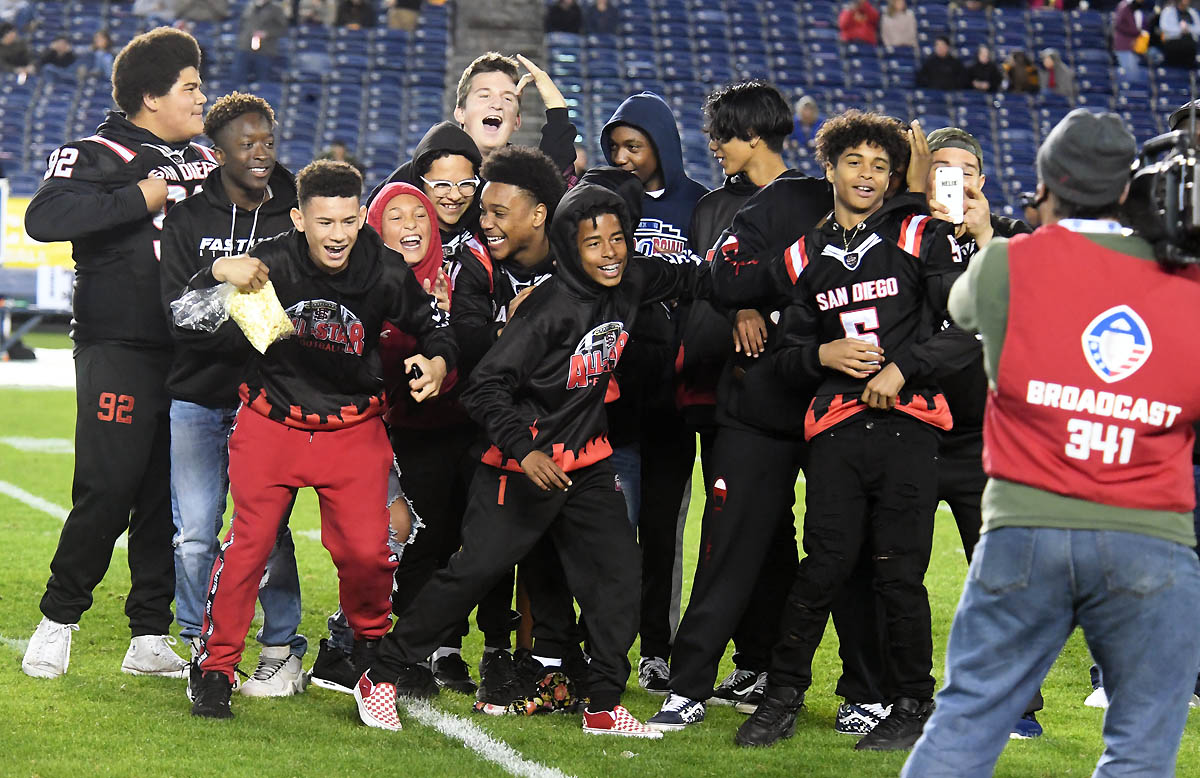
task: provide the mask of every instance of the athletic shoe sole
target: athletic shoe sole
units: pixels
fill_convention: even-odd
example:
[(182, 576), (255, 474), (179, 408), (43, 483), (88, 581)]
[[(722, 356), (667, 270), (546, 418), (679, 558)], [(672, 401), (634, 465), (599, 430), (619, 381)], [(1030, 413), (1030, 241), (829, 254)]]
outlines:
[(61, 677), (66, 672), (59, 672), (57, 668), (48, 666), (22, 663), (21, 668), (26, 675), (34, 678), (55, 679)]
[(259, 698), (276, 698), (293, 696), (304, 693), (307, 685), (303, 674), (298, 678), (289, 682), (285, 690), (278, 693), (256, 693), (253, 687), (247, 684), (242, 686), (241, 693), (245, 696)]
[(354, 689), (346, 687), (333, 681), (315, 677), (309, 674), (309, 683), (314, 686), (348, 695), (354, 695)]
[[(690, 723), (676, 724), (660, 723), (648, 721), (644, 724), (649, 729), (662, 732), (675, 731), (679, 731), (695, 726), (703, 722), (699, 721)], [(616, 733), (620, 735), (625, 733)]]
[(736, 712), (747, 715), (751, 715), (756, 712), (759, 705), (759, 703), (740, 702), (733, 706)]
[(186, 666), (180, 670), (174, 671), (147, 671), (129, 667), (123, 665), (120, 670), (126, 674), (137, 676), (174, 678), (186, 678), (188, 675), (188, 669)]
[(583, 727), (583, 732), (587, 734), (596, 735), (612, 735), (645, 739), (661, 739), (663, 735), (662, 731), (653, 730), (646, 732), (628, 732), (610, 729), (606, 729)]

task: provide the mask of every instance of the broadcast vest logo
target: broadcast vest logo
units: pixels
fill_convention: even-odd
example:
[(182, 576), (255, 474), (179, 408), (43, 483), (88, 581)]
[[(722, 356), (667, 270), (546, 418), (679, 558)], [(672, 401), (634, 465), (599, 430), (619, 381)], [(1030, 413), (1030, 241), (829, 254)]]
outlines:
[(1152, 339), (1148, 328), (1140, 316), (1127, 305), (1120, 305), (1106, 310), (1091, 321), (1082, 335), (1082, 345), (1085, 357), (1093, 370), (1105, 383), (1113, 383), (1133, 375), (1148, 359), (1152, 350)]

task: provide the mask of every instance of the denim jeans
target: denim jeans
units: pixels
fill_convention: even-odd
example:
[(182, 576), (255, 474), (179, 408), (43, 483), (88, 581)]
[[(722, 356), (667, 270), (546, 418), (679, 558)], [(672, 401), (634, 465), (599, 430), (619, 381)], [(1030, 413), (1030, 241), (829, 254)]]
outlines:
[(640, 446), (636, 443), (614, 448), (609, 458), (610, 463), (616, 474), (620, 485), (620, 490), (625, 501), (631, 525), (636, 529), (639, 524), (641, 476), (641, 457)]
[(1172, 776), (1200, 659), (1200, 624), (1192, 617), (1200, 601), (1200, 562), (1189, 547), (1143, 535), (1121, 532), (1009, 527), (987, 532), (978, 544), (950, 633), (946, 664), (946, 686), (937, 694), (937, 706), (901, 775), (924, 778), (989, 776), (1024, 706), (1040, 685), (1076, 625), (1082, 628), (1093, 656), (1103, 668), (1110, 705), (1104, 719), (1105, 750), (1096, 766), (1095, 776)]
[[(199, 636), (203, 620), (208, 587), (217, 553), (228, 488), (228, 439), (237, 411), (236, 407), (212, 408), (176, 399), (171, 401), (171, 505), (176, 532), (173, 539), (176, 574), (176, 618), (180, 626), (180, 635), (186, 640)], [(274, 646), (289, 645), (296, 656), (303, 656), (307, 647), (306, 639), (297, 633), (301, 617), (301, 601), (292, 535), (284, 521), (258, 591), (263, 613), (263, 625), (256, 637), (261, 644)]]

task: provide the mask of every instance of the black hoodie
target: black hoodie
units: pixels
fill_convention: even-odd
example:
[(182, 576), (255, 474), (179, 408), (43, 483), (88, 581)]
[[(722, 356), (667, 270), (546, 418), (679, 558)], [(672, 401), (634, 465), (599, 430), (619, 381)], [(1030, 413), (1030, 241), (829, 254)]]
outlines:
[[(130, 122), (121, 112), (110, 112), (94, 135), (64, 145), (51, 154), (46, 177), (25, 212), (25, 228), (35, 241), (72, 241), (76, 275), (71, 336), (79, 343), (103, 341), (166, 349), (171, 347), (170, 330), (160, 302), (159, 260), (161, 231), (166, 210), (195, 193), (217, 164), (213, 150), (190, 142), (168, 143)], [(168, 182), (167, 201), (162, 213), (148, 215), (145, 198), (136, 183), (151, 176)]]
[(707, 294), (708, 276), (693, 265), (677, 265), (633, 254), (617, 287), (604, 288), (586, 276), (576, 244), (580, 216), (599, 206), (619, 215), (629, 248), (633, 246), (632, 223), (624, 199), (599, 185), (581, 184), (568, 192), (556, 209), (550, 235), (554, 255), (558, 257), (557, 273), (530, 293), (491, 350), (476, 367), (461, 401), (474, 420), (484, 427), (491, 445), (482, 458), (485, 463), (521, 473), (520, 462), (535, 448), (551, 457), (566, 472), (600, 461), (611, 454), (604, 403), (612, 371), (618, 363), (641, 305), (659, 300)]
[[(194, 274), (222, 257), (249, 253), (255, 245), (293, 227), (289, 212), (297, 203), (296, 185), (292, 174), (277, 162), (268, 183), (270, 198), (253, 212), (234, 205), (226, 191), (221, 168), (212, 171), (204, 183), (204, 191), (173, 208), (162, 229), (161, 296), (167, 317), (171, 317), (170, 304), (181, 295)], [(246, 363), (252, 355), (248, 344), (240, 340), (234, 348), (214, 348), (213, 338), (188, 329), (172, 327), (176, 348), (166, 387), (172, 397), (212, 408), (237, 406), (239, 386), (244, 379)]]
[[(385, 392), (378, 344), (385, 320), (416, 338), (425, 357), (443, 356), (448, 370), (454, 368), (457, 349), (445, 315), (432, 296), (425, 292), (401, 256), (385, 246), (375, 231), (365, 226), (359, 232), (344, 270), (330, 276), (311, 260), (305, 234), (294, 229), (256, 245), (255, 254), (267, 267), (279, 301), (290, 316), (297, 334), (271, 345), (263, 355), (255, 355), (239, 392), (243, 403), (263, 415), (295, 429), (326, 430), (353, 426), (383, 412)], [(216, 286), (210, 267), (199, 271), (189, 284), (193, 290)], [(244, 340), (235, 323), (228, 321), (210, 338)]]
[[(414, 150), (412, 158), (398, 167), (381, 183), (373, 189), (367, 199), (367, 208), (387, 184), (398, 181), (408, 183), (424, 191), (423, 183), (417, 171), (425, 160), (430, 160), (445, 153), (463, 156), (472, 162), (474, 169), (478, 174), (482, 159), (477, 147), (471, 137), (454, 122), (444, 121), (433, 126), (425, 134)], [(444, 256), (448, 257), (456, 252), (460, 245), (479, 230), (479, 193), (478, 190), (456, 225), (440, 228)]]

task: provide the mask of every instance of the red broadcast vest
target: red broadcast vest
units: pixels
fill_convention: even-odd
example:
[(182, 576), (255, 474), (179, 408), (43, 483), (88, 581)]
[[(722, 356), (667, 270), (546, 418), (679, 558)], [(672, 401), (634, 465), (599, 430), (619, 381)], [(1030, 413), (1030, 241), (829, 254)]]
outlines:
[(1200, 367), (1196, 359), (1200, 329), (1200, 269), (1167, 273), (1156, 263), (1110, 250), (1057, 224), (1012, 239), (1009, 244), (1009, 314), (995, 389), (989, 392), (984, 424), (984, 466), (988, 475), (1066, 496), (1118, 507), (1177, 512), (1191, 511), (1195, 504), (1191, 457), (1194, 423), (1200, 414)]

